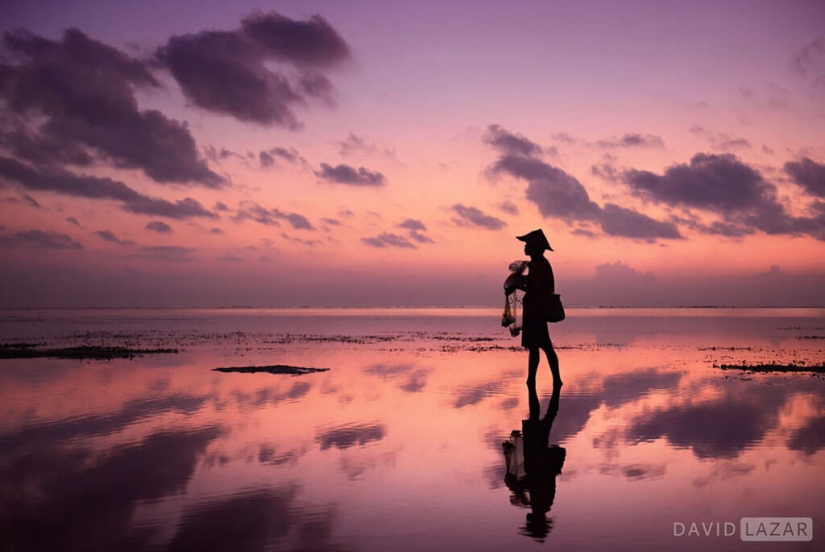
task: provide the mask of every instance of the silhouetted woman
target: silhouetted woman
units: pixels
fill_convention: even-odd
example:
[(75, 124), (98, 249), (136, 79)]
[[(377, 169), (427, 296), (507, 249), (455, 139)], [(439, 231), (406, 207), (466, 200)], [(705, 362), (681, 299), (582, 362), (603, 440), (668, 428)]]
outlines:
[(516, 238), (525, 242), (524, 253), (532, 258), (528, 265), (528, 273), (519, 288), (526, 292), (523, 301), (522, 346), (528, 349), (529, 353), (527, 385), (534, 386), (540, 357), (539, 349), (543, 350), (547, 358), (553, 378), (554, 387), (559, 387), (563, 384), (559, 371), (559, 362), (550, 338), (546, 318), (546, 311), (550, 298), (554, 292), (554, 278), (551, 266), (544, 256), (545, 249), (553, 252), (541, 228)]

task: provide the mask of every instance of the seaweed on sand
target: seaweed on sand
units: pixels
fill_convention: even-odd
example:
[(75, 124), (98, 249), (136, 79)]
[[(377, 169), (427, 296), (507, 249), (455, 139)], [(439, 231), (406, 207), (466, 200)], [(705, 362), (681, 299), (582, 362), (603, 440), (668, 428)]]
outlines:
[(166, 348), (162, 349), (133, 349), (125, 347), (85, 346), (58, 348), (40, 349), (35, 345), (24, 343), (13, 343), (9, 344), (0, 344), (0, 359), (54, 358), (84, 360), (88, 359), (95, 360), (129, 359), (139, 356), (154, 354), (165, 354), (178, 353), (177, 349)]
[(310, 368), (285, 365), (271, 365), (267, 366), (254, 366), (232, 367), (220, 367), (212, 370), (227, 373), (266, 373), (292, 375), (302, 375), (312, 373), (329, 371), (329, 368)]
[(756, 364), (748, 364), (744, 362), (740, 364), (721, 364), (717, 365), (720, 369), (725, 370), (733, 369), (751, 372), (758, 372), (767, 373), (771, 372), (790, 373), (817, 373), (821, 374), (825, 373), (825, 363), (816, 365), (794, 364), (795, 363), (783, 364), (774, 363)]

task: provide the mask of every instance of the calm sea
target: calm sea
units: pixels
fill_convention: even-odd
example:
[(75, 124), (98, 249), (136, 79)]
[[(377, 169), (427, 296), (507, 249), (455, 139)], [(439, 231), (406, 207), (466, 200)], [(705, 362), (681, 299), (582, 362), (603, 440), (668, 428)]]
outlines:
[[(219, 310), (84, 310), (0, 311), (0, 345), (25, 343), (39, 349), (84, 346), (175, 349), (179, 352), (104, 361), (45, 358), (0, 360), (0, 550), (288, 550), (369, 551), (566, 549), (571, 550), (823, 550), (825, 538), (825, 376), (811, 373), (759, 373), (719, 368), (721, 364), (770, 364), (821, 365), (825, 360), (825, 309), (570, 309), (566, 321), (550, 326), (565, 384), (556, 398), (544, 357), (538, 375), (539, 416), (531, 419), (526, 385), (527, 354), (500, 324), (499, 309), (345, 309), (331, 310), (223, 309)], [(300, 375), (217, 372), (214, 368), (276, 365), (329, 370)], [(779, 528), (783, 542), (754, 542), (742, 538), (775, 538), (742, 518), (802, 518)]]

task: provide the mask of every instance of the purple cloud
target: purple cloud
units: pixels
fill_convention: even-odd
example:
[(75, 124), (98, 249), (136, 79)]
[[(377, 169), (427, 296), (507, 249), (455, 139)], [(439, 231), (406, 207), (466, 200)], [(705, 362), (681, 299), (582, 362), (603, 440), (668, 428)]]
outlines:
[(386, 185), (386, 180), (383, 174), (377, 171), (371, 171), (363, 167), (356, 169), (350, 165), (340, 164), (334, 167), (326, 163), (321, 163), (321, 170), (315, 172), (316, 176), (329, 182), (361, 187), (380, 187)]
[(425, 225), (421, 221), (413, 219), (407, 219), (397, 225), (400, 228), (407, 229), (409, 238), (419, 243), (436, 243), (424, 233), (427, 229)]
[(171, 233), (172, 229), (169, 225), (161, 221), (152, 221), (146, 224), (145, 229), (153, 231), (159, 233)]
[[(623, 181), (639, 196), (666, 205), (700, 209), (721, 216), (722, 220), (709, 226), (694, 222), (693, 227), (705, 233), (737, 237), (759, 230), (768, 234), (808, 235), (825, 241), (825, 213), (820, 213), (813, 217), (797, 217), (790, 215), (778, 201), (776, 186), (765, 181), (760, 173), (731, 154), (718, 155), (699, 153), (692, 158), (689, 164), (675, 164), (660, 175), (647, 171), (630, 170), (623, 173)], [(802, 169), (805, 175), (808, 165), (791, 165), (791, 171)]]
[(311, 97), (332, 103), (333, 85), (320, 70), (337, 65), (350, 58), (349, 47), (339, 34), (323, 17), (316, 15), (305, 21), (292, 20), (273, 11), (266, 13), (256, 12), (243, 19), (240, 28), (230, 31), (212, 30), (172, 37), (156, 53), (157, 60), (167, 68), (178, 83), (186, 97), (196, 106), (214, 112), (232, 116), (240, 120), (269, 126), (276, 125), (294, 129), (300, 126), (294, 111), (294, 106), (305, 105)]
[(361, 241), (367, 245), (378, 248), (392, 247), (401, 248), (407, 248), (416, 249), (415, 245), (410, 242), (407, 238), (391, 233), (384, 232), (376, 237), (361, 238)]
[(468, 207), (461, 204), (454, 204), (451, 209), (460, 217), (452, 220), (460, 226), (473, 226), (483, 228), (490, 230), (498, 230), (507, 225), (504, 221), (493, 216), (485, 214), (476, 207)]
[(135, 243), (133, 241), (125, 240), (121, 240), (110, 231), (108, 230), (100, 230), (93, 233), (98, 236), (107, 242), (125, 246), (133, 245)]
[(821, 198), (825, 198), (825, 164), (819, 164), (808, 158), (803, 158), (800, 162), (786, 162), (783, 169), (791, 176), (797, 184), (803, 187), (808, 193)]
[(46, 249), (63, 249), (78, 250), (83, 249), (83, 245), (69, 236), (65, 234), (58, 233), (53, 231), (46, 231), (36, 229), (32, 230), (15, 232), (12, 236), (3, 238), (0, 243), (4, 242), (13, 246), (25, 246)]
[(596, 145), (602, 148), (628, 148), (632, 147), (651, 148), (664, 148), (664, 143), (661, 137), (650, 134), (643, 135), (638, 133), (627, 133), (619, 138), (608, 140), (599, 140)]
[(522, 135), (511, 133), (496, 124), (490, 124), (482, 140), (496, 149), (501, 153), (505, 155), (519, 155), (527, 157), (538, 156), (542, 155), (543, 149), (537, 144), (531, 141)]
[(266, 225), (276, 226), (280, 226), (280, 220), (286, 220), (295, 230), (309, 230), (314, 231), (315, 227), (302, 215), (295, 213), (285, 213), (276, 208), (271, 209), (267, 209), (252, 201), (241, 201), (236, 214), (232, 219), (237, 221), (250, 220)]
[(215, 214), (205, 209), (195, 199), (187, 198), (174, 202), (142, 195), (121, 182), (106, 178), (76, 175), (58, 168), (45, 168), (39, 171), (15, 160), (0, 156), (0, 177), (13, 181), (25, 188), (32, 190), (49, 191), (70, 196), (101, 200), (112, 200), (120, 202), (123, 210), (131, 213), (153, 215), (176, 219), (195, 217), (218, 218)]
[(138, 169), (157, 182), (191, 184), (217, 188), (226, 185), (225, 179), (210, 170), (200, 157), (194, 140), (185, 124), (168, 118), (157, 110), (139, 111), (135, 94), (137, 89), (154, 89), (160, 86), (145, 64), (110, 46), (90, 38), (76, 28), (65, 31), (60, 41), (53, 41), (26, 31), (5, 32), (2, 52), (10, 63), (1, 63), (0, 108), (3, 112), (2, 142), (14, 156), (34, 163), (38, 166), (88, 165), (95, 161), (105, 162), (119, 168)]
[[(599, 224), (606, 234), (621, 237), (651, 241), (658, 239), (680, 239), (681, 237), (674, 223), (658, 221), (644, 214), (609, 203), (604, 209), (591, 200), (585, 187), (572, 175), (537, 158), (513, 152), (518, 149), (498, 147), (504, 153), (491, 166), (487, 172), (493, 175), (508, 175), (528, 182), (525, 192), (526, 199), (536, 205), (542, 215), (547, 218), (556, 218), (572, 222)], [(624, 135), (629, 145), (637, 140), (637, 135)], [(655, 141), (648, 137), (641, 137), (646, 143)], [(589, 232), (586, 228), (579, 230)]]

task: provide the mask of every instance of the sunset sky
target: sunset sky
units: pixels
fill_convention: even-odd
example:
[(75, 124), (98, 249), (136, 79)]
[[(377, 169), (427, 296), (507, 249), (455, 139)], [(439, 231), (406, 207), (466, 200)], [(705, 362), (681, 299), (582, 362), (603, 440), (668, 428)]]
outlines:
[(556, 274), (557, 290), (568, 305), (825, 305), (825, 3), (818, 1), (641, 2), (407, 2), (10, 1), (0, 3), (0, 307), (255, 306), (499, 306), (508, 264), (524, 255), (515, 236), (542, 227), (555, 251), (548, 255)]

